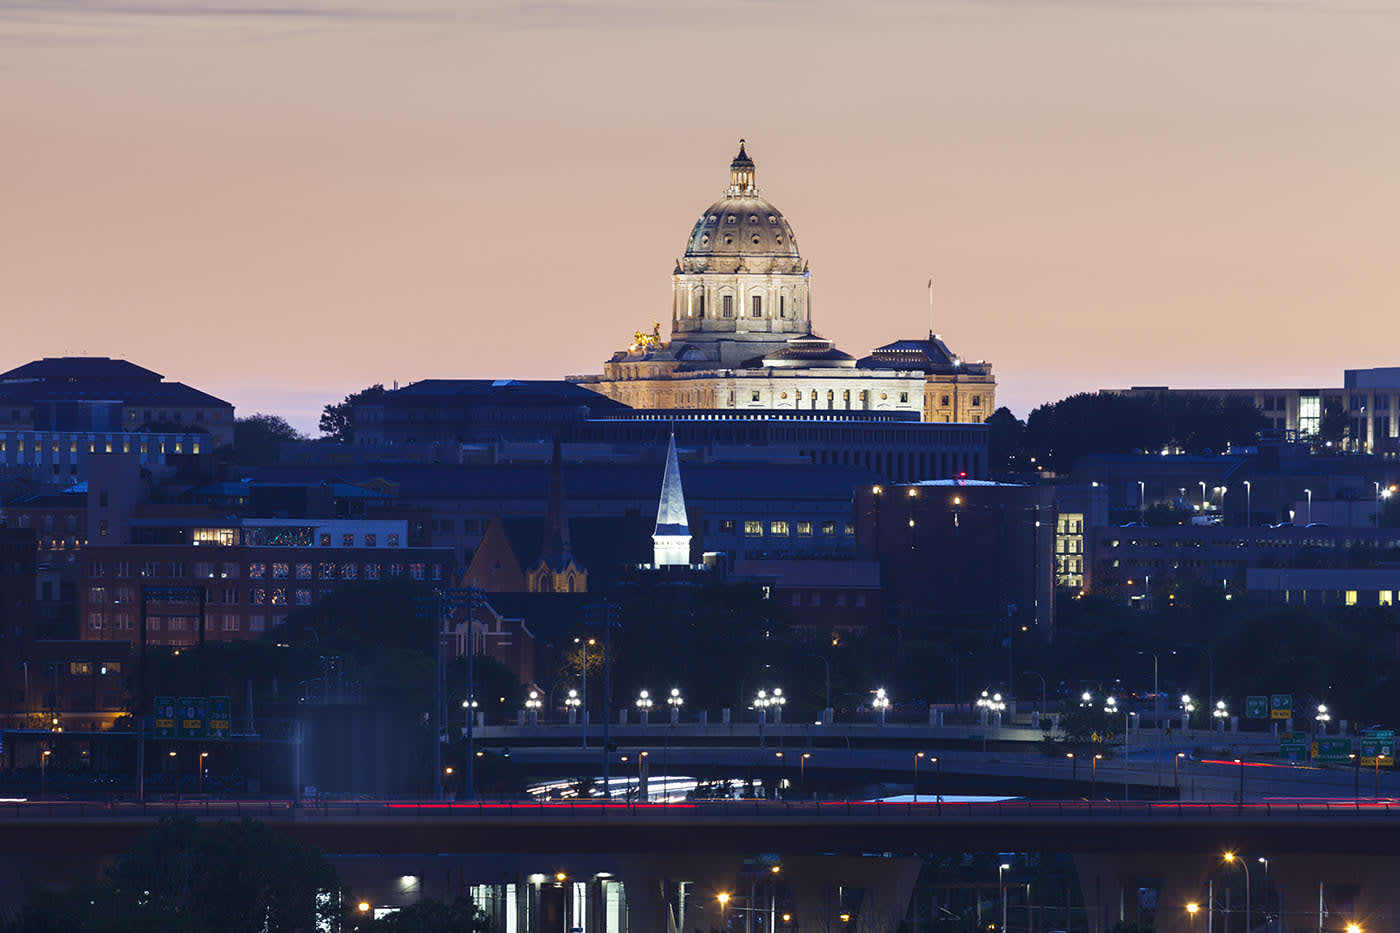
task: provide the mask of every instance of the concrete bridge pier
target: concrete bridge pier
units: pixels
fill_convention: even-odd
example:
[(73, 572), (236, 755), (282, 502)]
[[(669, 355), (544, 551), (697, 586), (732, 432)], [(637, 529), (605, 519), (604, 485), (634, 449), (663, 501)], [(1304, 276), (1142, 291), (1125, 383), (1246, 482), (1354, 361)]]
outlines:
[[(1121, 921), (1154, 926), (1158, 933), (1207, 933), (1206, 906), (1208, 885), (1220, 859), (1215, 853), (1181, 855), (1150, 851), (1075, 854), (1074, 858), (1090, 933), (1105, 933)], [(1188, 903), (1201, 904), (1201, 910), (1193, 921), (1186, 909)], [(1216, 926), (1213, 933), (1223, 933), (1223, 927)], [(1236, 933), (1242, 932), (1236, 923)]]

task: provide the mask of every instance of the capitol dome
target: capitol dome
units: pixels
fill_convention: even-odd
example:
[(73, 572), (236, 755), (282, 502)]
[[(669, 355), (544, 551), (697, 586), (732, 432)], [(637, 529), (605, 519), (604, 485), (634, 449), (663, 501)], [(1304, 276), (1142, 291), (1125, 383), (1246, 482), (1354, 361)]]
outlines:
[(740, 140), (740, 149), (730, 166), (731, 183), (723, 198), (711, 205), (696, 222), (688, 239), (682, 266), (685, 272), (738, 271), (791, 273), (802, 271), (802, 262), (791, 226), (777, 209), (760, 194), (756, 186), (754, 163), (746, 153), (744, 140)]

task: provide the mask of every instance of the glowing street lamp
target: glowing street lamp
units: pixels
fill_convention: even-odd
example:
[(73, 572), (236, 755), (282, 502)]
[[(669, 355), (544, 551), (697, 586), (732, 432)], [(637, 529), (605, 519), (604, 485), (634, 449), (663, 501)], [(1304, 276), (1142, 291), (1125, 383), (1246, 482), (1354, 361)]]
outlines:
[(1228, 851), (1223, 854), (1223, 860), (1228, 864), (1238, 864), (1243, 868), (1246, 880), (1245, 893), (1245, 928), (1249, 927), (1251, 914), (1251, 885), (1247, 860), (1238, 856), (1232, 852)]
[(1191, 931), (1194, 931), (1194, 927), (1196, 916), (1201, 908), (1198, 902), (1190, 902), (1185, 905), (1185, 909), (1188, 915), (1188, 919)]
[(1191, 715), (1195, 712), (1196, 708), (1194, 699), (1188, 694), (1181, 695), (1181, 706), (1183, 713), (1183, 728), (1189, 731)]
[(673, 725), (679, 722), (680, 710), (684, 703), (684, 700), (679, 688), (673, 687), (670, 691), (668, 696), (666, 702), (670, 709), (670, 720)]
[(1317, 727), (1317, 733), (1320, 735), (1325, 735), (1327, 730), (1327, 723), (1331, 721), (1331, 716), (1326, 705), (1319, 703), (1314, 717)]
[(882, 687), (876, 690), (872, 703), (872, 707), (876, 710), (877, 721), (880, 726), (884, 726), (886, 714), (890, 706), (890, 700), (884, 687)]
[(1224, 732), (1229, 716), (1229, 712), (1225, 699), (1217, 700), (1212, 716), (1217, 725), (1218, 731)]

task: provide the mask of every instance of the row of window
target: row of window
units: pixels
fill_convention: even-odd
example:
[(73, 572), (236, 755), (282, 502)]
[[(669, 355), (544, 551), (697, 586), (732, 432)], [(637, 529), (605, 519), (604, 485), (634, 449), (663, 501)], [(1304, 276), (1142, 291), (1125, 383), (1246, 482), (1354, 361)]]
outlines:
[[(850, 522), (823, 521), (818, 525), (809, 520), (791, 521), (778, 519), (767, 522), (767, 534), (771, 536), (784, 537), (795, 535), (799, 537), (812, 537), (814, 527), (819, 527), (822, 536), (854, 535), (854, 524)], [(745, 537), (762, 537), (765, 533), (765, 523), (761, 520), (744, 520), (743, 525), (743, 533)], [(736, 533), (737, 520), (722, 520), (718, 522), (720, 535), (732, 535)]]
[[(150, 616), (147, 621), (147, 632), (169, 631), (178, 632), (197, 630), (197, 616)], [(217, 628), (225, 632), (236, 632), (242, 629), (240, 615), (232, 613), (210, 614), (206, 617), (205, 632), (213, 631)], [(113, 614), (111, 630), (129, 632), (133, 630), (133, 615), (127, 611)], [(252, 614), (247, 617), (247, 631), (260, 632), (267, 630), (268, 618), (265, 614)], [(107, 628), (107, 619), (101, 611), (89, 612), (89, 628), (93, 631), (102, 631)], [(103, 673), (120, 673), (120, 664), (115, 662), (103, 662), (99, 670)], [(272, 623), (274, 627), (285, 621), (285, 614), (272, 615)], [(73, 662), (87, 664), (91, 662)]]
[[(443, 567), (441, 563), (412, 562), (383, 564), (376, 562), (270, 562), (255, 561), (247, 563), (247, 580), (273, 579), (322, 580), (379, 580), (385, 571), (389, 577), (403, 576), (406, 571), (413, 580), (424, 580), (429, 573), (434, 581), (442, 578)], [(188, 578), (189, 563), (176, 560), (167, 562), (147, 561), (139, 567), (139, 577), (154, 578), (163, 576), (174, 579)], [(240, 564), (233, 562), (220, 563), (199, 561), (194, 563), (194, 578), (198, 580), (239, 579)], [(132, 579), (132, 562), (116, 560), (113, 564), (113, 578)], [(106, 578), (106, 561), (91, 560), (88, 567), (89, 580)]]
[[(821, 607), (823, 603), (823, 595), (821, 591), (813, 590), (808, 592), (805, 602), (808, 607)], [(837, 608), (844, 608), (848, 606), (848, 595), (844, 592), (838, 592), (831, 595), (831, 605)], [(858, 608), (864, 608), (867, 604), (867, 595), (863, 592), (856, 592), (849, 599), (849, 603)], [(801, 607), (804, 603), (802, 591), (792, 591), (790, 598), (792, 607)]]
[(23, 463), (25, 452), (32, 454), (31, 462), (38, 463), (45, 449), (56, 455), (63, 452), (74, 455), (84, 452), (91, 454), (120, 452), (126, 454), (137, 452), (142, 455), (158, 454), (199, 454), (203, 446), (200, 438), (161, 439), (152, 441), (142, 440), (138, 442), (127, 438), (114, 441), (109, 437), (101, 441), (90, 439), (79, 441), (75, 437), (63, 442), (56, 438), (47, 440), (36, 437), (11, 439), (7, 437), (0, 437), (0, 463), (9, 463), (9, 452), (15, 452), (15, 464)]

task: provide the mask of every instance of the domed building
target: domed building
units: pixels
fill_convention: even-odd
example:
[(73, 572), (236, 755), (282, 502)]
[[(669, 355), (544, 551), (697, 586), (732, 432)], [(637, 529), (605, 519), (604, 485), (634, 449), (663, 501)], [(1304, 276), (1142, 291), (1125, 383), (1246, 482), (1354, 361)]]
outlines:
[(928, 340), (900, 340), (859, 361), (813, 330), (810, 270), (787, 219), (757, 188), (755, 165), (741, 139), (739, 151), (730, 164), (730, 182), (722, 197), (703, 211), (693, 226), (672, 275), (672, 311), (669, 343), (661, 338), (659, 321), (650, 332), (637, 331), (631, 344), (605, 363), (602, 377), (582, 377), (580, 384), (636, 408), (886, 411), (928, 421), (984, 421), (995, 408), (995, 383), (989, 364), (962, 362), (931, 332)]

